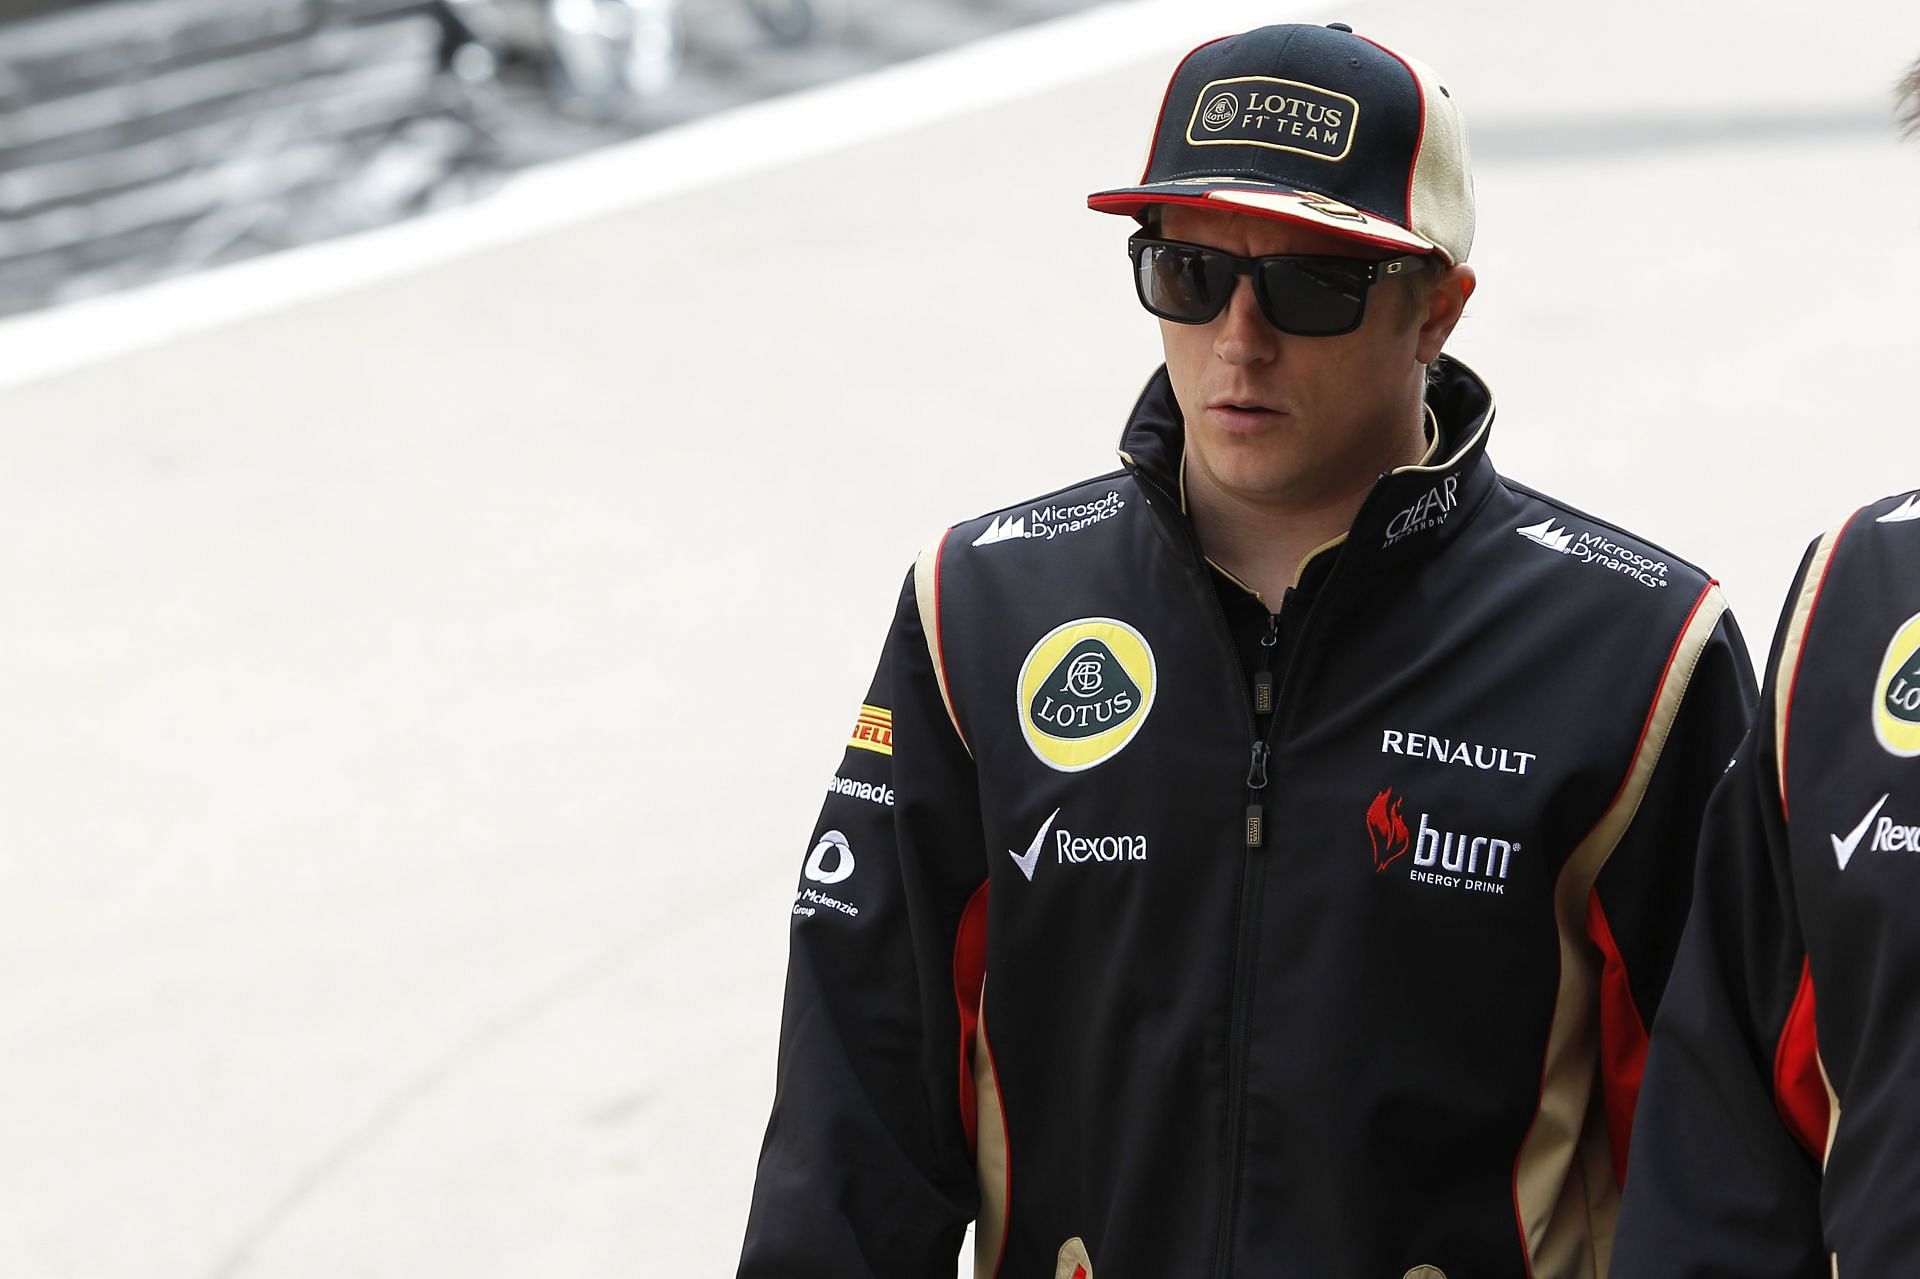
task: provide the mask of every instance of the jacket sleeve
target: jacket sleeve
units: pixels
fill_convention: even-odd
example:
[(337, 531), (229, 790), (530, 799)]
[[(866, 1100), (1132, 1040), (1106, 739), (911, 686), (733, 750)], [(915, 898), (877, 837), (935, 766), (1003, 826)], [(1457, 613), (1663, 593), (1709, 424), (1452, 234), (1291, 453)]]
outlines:
[[(1676, 646), (1663, 687), (1683, 678), (1677, 706), (1667, 711), (1658, 700), (1649, 714), (1648, 733), (1662, 727), (1667, 734), (1635, 814), (1599, 875), (1587, 905), (1587, 934), (1601, 956), (1599, 1089), (1604, 1106), (1616, 1185), (1625, 1181), (1630, 1137), (1648, 1045), (1648, 1033), (1669, 977), (1690, 900), (1699, 833), (1709, 797), (1751, 722), (1756, 691), (1745, 644), (1730, 613), (1723, 611), (1692, 652), (1684, 636)], [(1709, 589), (1701, 602), (1724, 609), (1717, 590)], [(1655, 723), (1663, 714), (1672, 716), (1667, 726)]]
[(961, 1099), (962, 996), (956, 994), (964, 914), (983, 922), (985, 870), (975, 775), (967, 749), (945, 707), (910, 575), (851, 741), (811, 839), (796, 889), (774, 1103), (760, 1156), (739, 1272), (741, 1279), (951, 1278), (977, 1195)]
[[(1773, 726), (1779, 689), (1770, 675), (1757, 723), (1715, 793), (1702, 838), (1693, 906), (1653, 1036), (1614, 1256), (1615, 1279), (1696, 1279), (1734, 1275), (1749, 1279), (1824, 1279), (1830, 1273), (1819, 1220), (1820, 1165), (1815, 1153), (1825, 1145), (1825, 1088), (1812, 1061), (1812, 1012), (1806, 955), (1795, 906)], [(1777, 671), (1780, 635), (1768, 671)]]

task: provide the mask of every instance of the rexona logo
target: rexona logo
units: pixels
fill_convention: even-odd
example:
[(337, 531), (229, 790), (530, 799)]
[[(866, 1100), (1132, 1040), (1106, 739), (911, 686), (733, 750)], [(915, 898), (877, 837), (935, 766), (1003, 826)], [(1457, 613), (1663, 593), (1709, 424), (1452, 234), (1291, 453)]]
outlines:
[(1873, 723), (1876, 735), (1883, 748), (1896, 756), (1909, 757), (1920, 755), (1920, 614), (1916, 614), (1898, 627), (1885, 652), (1874, 687)]
[(1145, 721), (1153, 703), (1157, 681), (1154, 657), (1143, 635), (1127, 624), (1111, 618), (1084, 618), (1056, 627), (1033, 646), (1020, 669), (1017, 687), (1017, 711), (1027, 743), (1042, 763), (1062, 772), (1078, 772), (1101, 764), (1126, 747)]
[(1514, 530), (1521, 536), (1541, 546), (1581, 562), (1622, 574), (1649, 588), (1664, 588), (1669, 585), (1667, 565), (1662, 561), (1656, 561), (1593, 532), (1575, 533), (1557, 525), (1551, 519)]
[(1884, 794), (1857, 826), (1845, 836), (1830, 835), (1839, 868), (1844, 872), (1870, 827), (1874, 835), (1869, 846), (1872, 852), (1920, 853), (1920, 826), (1903, 824), (1890, 817), (1881, 816), (1881, 811), (1892, 796)]
[(1386, 527), (1383, 547), (1390, 547), (1409, 536), (1435, 528), (1443, 524), (1458, 504), (1458, 476), (1450, 476), (1434, 485), (1410, 506), (1396, 514)]
[(1335, 161), (1343, 160), (1351, 150), (1360, 104), (1350, 96), (1301, 82), (1270, 77), (1238, 77), (1210, 82), (1198, 93), (1186, 133), (1187, 142), (1196, 146), (1231, 145), (1262, 147)]
[(1520, 843), (1497, 837), (1446, 830), (1435, 824), (1431, 814), (1422, 812), (1411, 833), (1402, 815), (1404, 801), (1389, 788), (1377, 794), (1366, 812), (1366, 826), (1372, 845), (1376, 873), (1386, 870), (1410, 850), (1412, 855), (1408, 873), (1409, 882), (1453, 890), (1504, 896), (1513, 853), (1521, 849)]
[(1017, 540), (1049, 540), (1078, 531), (1117, 516), (1127, 504), (1116, 489), (1092, 501), (1072, 504), (1052, 504), (1031, 508), (1027, 514), (1019, 517), (994, 516), (987, 528), (971, 544), (976, 547)]
[(1404, 799), (1395, 796), (1389, 787), (1376, 795), (1366, 814), (1366, 825), (1373, 847), (1374, 864), (1376, 872), (1384, 870), (1409, 850), (1411, 839), (1402, 816)]
[(1060, 810), (1056, 808), (1043, 823), (1024, 853), (1007, 851), (1027, 880), (1032, 881), (1042, 854), (1051, 846), (1056, 864), (1082, 865), (1090, 863), (1144, 862), (1148, 857), (1147, 836), (1138, 834), (1089, 836), (1076, 834), (1064, 828), (1053, 829)]

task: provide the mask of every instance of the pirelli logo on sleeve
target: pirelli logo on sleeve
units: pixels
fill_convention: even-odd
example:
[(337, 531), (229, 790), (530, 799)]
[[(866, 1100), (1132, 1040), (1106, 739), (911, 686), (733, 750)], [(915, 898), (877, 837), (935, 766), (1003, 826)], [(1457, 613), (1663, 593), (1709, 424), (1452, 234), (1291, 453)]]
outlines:
[(849, 742), (850, 747), (889, 756), (893, 753), (892, 715), (890, 709), (863, 704), (861, 708)]
[(1185, 138), (1193, 146), (1232, 145), (1260, 146), (1337, 162), (1345, 159), (1351, 150), (1361, 104), (1349, 96), (1300, 82), (1269, 77), (1239, 77), (1213, 81), (1200, 90)]

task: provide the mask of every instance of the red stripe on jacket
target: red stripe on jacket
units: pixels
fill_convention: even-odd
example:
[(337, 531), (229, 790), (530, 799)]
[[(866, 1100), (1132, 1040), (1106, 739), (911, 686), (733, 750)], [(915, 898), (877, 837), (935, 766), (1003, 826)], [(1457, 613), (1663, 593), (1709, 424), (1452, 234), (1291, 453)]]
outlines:
[(1824, 1160), (1831, 1116), (1829, 1096), (1818, 1058), (1814, 990), (1809, 961), (1803, 959), (1800, 981), (1777, 1047), (1774, 1066), (1775, 1105), (1785, 1126), (1815, 1158)]
[(986, 931), (989, 882), (983, 882), (970, 899), (962, 914), (954, 945), (953, 970), (954, 989), (959, 1019), (959, 1100), (965, 1134), (970, 1150), (977, 1146), (977, 1105), (971, 1050), (978, 1024), (986, 961)]
[(1601, 1081), (1616, 1182), (1624, 1188), (1632, 1127), (1648, 1049), (1648, 1034), (1632, 992), (1627, 965), (1613, 935), (1597, 891), (1589, 896), (1587, 932), (1604, 957), (1599, 987), (1600, 1055)]

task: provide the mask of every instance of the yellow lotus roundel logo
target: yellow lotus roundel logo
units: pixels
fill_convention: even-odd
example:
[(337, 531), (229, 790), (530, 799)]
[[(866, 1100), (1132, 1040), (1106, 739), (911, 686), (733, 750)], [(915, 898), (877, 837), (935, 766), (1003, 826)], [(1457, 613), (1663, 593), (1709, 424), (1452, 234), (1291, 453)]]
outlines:
[(1056, 627), (1032, 647), (1024, 662), (1018, 679), (1017, 710), (1026, 741), (1040, 761), (1061, 772), (1077, 772), (1096, 766), (1123, 750), (1145, 721), (1154, 699), (1157, 680), (1154, 656), (1144, 637), (1130, 625), (1111, 618), (1084, 618)]
[(1875, 685), (1873, 712), (1875, 732), (1882, 746), (1891, 753), (1903, 757), (1920, 756), (1920, 614), (1915, 614), (1897, 629), (1883, 658)]

